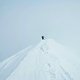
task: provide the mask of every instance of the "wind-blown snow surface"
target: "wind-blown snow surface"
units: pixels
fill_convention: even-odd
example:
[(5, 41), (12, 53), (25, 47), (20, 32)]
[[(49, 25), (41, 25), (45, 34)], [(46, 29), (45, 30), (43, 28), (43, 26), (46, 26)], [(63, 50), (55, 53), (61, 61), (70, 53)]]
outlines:
[(23, 59), (27, 54), (29, 50), (31, 47), (27, 47), (29, 48), (26, 48), (19, 52), (15, 55), (12, 56), (6, 60), (0, 63), (0, 80), (6, 80), (9, 75), (13, 72)]
[(79, 67), (80, 66), (78, 58), (77, 58), (71, 53), (63, 46), (51, 39), (47, 39), (49, 40), (44, 40), (39, 43), (36, 47), (32, 49), (33, 48), (26, 49), (22, 51), (14, 56), (5, 61), (0, 64), (0, 80), (80, 80)]

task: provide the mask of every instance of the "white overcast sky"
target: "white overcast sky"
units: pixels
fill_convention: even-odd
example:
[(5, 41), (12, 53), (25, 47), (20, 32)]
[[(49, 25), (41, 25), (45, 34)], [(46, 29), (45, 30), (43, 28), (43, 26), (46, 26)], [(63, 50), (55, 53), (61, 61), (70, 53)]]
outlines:
[(30, 45), (36, 44), (40, 42), (41, 38), (41, 35), (45, 35), (48, 38), (52, 38), (59, 42), (60, 43), (71, 48), (76, 50), (76, 54), (79, 55), (80, 55), (80, 49), (79, 51), (80, 45), (80, 1), (78, 0), (0, 0), (0, 60), (2, 60), (13, 54)]

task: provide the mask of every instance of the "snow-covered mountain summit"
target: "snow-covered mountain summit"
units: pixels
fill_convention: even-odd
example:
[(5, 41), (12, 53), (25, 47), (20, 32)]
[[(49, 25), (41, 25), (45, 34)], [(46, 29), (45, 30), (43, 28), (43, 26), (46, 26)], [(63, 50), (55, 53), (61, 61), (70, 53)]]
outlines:
[(72, 76), (74, 75), (70, 72), (72, 71), (69, 72), (70, 68), (71, 69), (68, 65), (67, 67), (66, 64), (69, 65), (69, 63), (68, 63), (69, 61), (67, 63), (68, 58), (67, 60), (68, 55), (66, 51), (65, 50), (64, 46), (63, 46), (55, 41), (51, 39), (46, 39), (48, 40), (43, 40), (35, 47), (34, 48), (30, 47), (27, 48), (21, 51), (15, 55), (9, 58), (1, 63), (0, 64), (0, 80), (73, 80)]

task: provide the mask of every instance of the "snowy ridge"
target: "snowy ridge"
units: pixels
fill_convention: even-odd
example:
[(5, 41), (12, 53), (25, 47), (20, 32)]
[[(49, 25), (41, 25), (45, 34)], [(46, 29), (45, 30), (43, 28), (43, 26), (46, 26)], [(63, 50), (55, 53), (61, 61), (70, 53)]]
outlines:
[[(70, 59), (71, 54), (66, 51), (64, 46), (63, 46), (52, 39), (48, 39), (46, 40), (42, 40), (37, 46), (32, 49), (30, 48), (29, 50), (25, 49), (26, 50), (21, 51), (21, 53), (17, 54), (18, 55), (14, 57), (9, 59), (9, 61), (5, 61), (5, 63), (8, 62), (8, 65), (6, 65), (6, 69), (5, 67), (1, 72), (0, 70), (0, 77), (4, 74), (5, 78), (1, 77), (0, 80), (79, 80), (79, 76), (75, 77), (75, 72), (76, 74), (75, 70), (73, 74), (72, 66), (73, 68), (73, 64), (70, 63), (73, 63), (68, 60), (69, 59)], [(12, 69), (14, 64), (16, 63), (17, 66)], [(8, 70), (9, 72), (9, 73), (6, 77), (6, 73), (8, 73)], [(11, 70), (10, 72), (9, 70), (10, 70)]]
[(72, 80), (67, 74), (63, 74), (66, 72), (64, 71), (63, 71), (59, 65), (59, 64), (55, 55), (56, 54), (51, 54), (54, 52), (51, 52), (51, 50), (50, 46), (55, 43), (51, 43), (54, 41), (51, 42), (51, 40), (46, 41), (48, 40), (45, 41), (42, 41), (39, 45), (28, 53), (28, 54), (21, 63), (15, 70), (11, 75), (12, 76), (9, 76), (7, 80)]

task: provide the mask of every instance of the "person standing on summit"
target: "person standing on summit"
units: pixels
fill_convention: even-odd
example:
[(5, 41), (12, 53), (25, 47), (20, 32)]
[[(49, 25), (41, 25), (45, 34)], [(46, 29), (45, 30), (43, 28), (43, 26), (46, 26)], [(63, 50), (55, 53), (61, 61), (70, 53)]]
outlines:
[(41, 36), (42, 40), (46, 39), (44, 37), (44, 36)]

